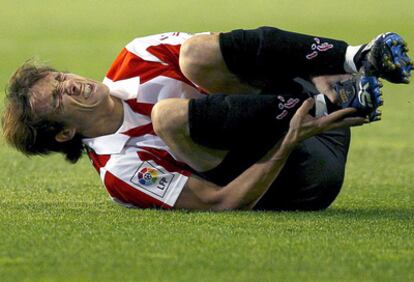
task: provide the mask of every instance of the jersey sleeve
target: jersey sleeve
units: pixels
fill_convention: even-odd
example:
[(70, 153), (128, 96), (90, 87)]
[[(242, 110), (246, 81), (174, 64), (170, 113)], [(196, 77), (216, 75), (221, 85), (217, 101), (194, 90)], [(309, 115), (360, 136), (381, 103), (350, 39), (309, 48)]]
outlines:
[(153, 155), (145, 152), (141, 152), (131, 151), (124, 154), (117, 154), (105, 157), (97, 155), (89, 151), (89, 155), (95, 167), (98, 171), (105, 186), (108, 192), (114, 201), (128, 207), (172, 209), (174, 205), (191, 174), (189, 170), (181, 168), (175, 163), (160, 159)]

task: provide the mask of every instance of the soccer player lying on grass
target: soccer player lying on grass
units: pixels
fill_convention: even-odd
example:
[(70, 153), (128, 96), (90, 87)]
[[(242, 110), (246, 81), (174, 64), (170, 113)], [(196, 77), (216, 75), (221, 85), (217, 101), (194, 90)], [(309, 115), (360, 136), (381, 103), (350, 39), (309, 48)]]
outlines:
[[(383, 104), (378, 76), (396, 83), (407, 83), (412, 67), (405, 44), (399, 35), (392, 33), (382, 34), (367, 45), (349, 46), (343, 41), (292, 33), (269, 27), (253, 30), (238, 30), (226, 33), (191, 35), (177, 32), (135, 39), (124, 48), (115, 60), (102, 83), (73, 74), (60, 72), (48, 67), (26, 63), (12, 76), (7, 92), (8, 101), (3, 118), (3, 129), (6, 140), (27, 155), (61, 152), (73, 163), (81, 157), (82, 151), (86, 150), (113, 200), (128, 206), (141, 207), (180, 208), (200, 210), (261, 209), (274, 210), (319, 210), (328, 207), (339, 193), (343, 181), (345, 165), (350, 139), (349, 127), (380, 119), (378, 108)], [(317, 92), (309, 80), (325, 94)]]

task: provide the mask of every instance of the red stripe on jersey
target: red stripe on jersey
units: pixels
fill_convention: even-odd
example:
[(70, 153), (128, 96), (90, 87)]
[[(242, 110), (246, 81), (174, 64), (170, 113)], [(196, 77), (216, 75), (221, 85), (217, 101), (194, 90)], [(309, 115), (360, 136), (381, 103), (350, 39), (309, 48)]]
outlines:
[(137, 102), (136, 99), (131, 99), (126, 101), (129, 106), (130, 106), (132, 110), (136, 112), (150, 117), (151, 116), (151, 112), (154, 105), (153, 104), (143, 103)]
[[(203, 94), (208, 94), (208, 92), (202, 88), (197, 86), (187, 79), (181, 71), (179, 64), (179, 56), (181, 45), (160, 44), (160, 45), (151, 46), (147, 48), (147, 51), (158, 58), (162, 61), (167, 63), (172, 66), (174, 66), (174, 70), (178, 70), (175, 72), (168, 72), (162, 75), (182, 81), (192, 86), (197, 89)], [(172, 35), (174, 36), (178, 36), (180, 32)]]
[(115, 60), (107, 74), (107, 77), (113, 81), (117, 81), (139, 76), (140, 78), (140, 82), (143, 83), (160, 75), (164, 72), (168, 70), (169, 66), (156, 62), (151, 62), (145, 61), (139, 57), (124, 48)]
[(166, 209), (171, 209), (172, 207), (144, 193), (123, 181), (118, 178), (114, 175), (108, 171), (107, 171), (105, 175), (104, 182), (106, 188), (108, 192), (112, 197), (116, 198), (125, 203), (133, 204), (135, 206), (142, 208), (151, 208), (158, 207)]
[(124, 132), (122, 132), (122, 134), (127, 135), (131, 137), (136, 137), (148, 134), (156, 135), (153, 129), (152, 124), (153, 123), (150, 123), (148, 124), (130, 129)]
[(100, 173), (100, 168), (104, 167), (109, 160), (110, 159), (110, 155), (100, 155), (96, 154), (93, 150), (89, 149), (88, 149), (87, 153), (92, 162), (93, 166), (94, 166), (98, 173)]
[(139, 158), (143, 161), (147, 161), (151, 160), (163, 167), (170, 172), (177, 172), (183, 175), (188, 176), (192, 174), (192, 170), (189, 166), (174, 159), (168, 152), (164, 150), (147, 147), (139, 147), (145, 151), (137, 151)]
[(146, 61), (130, 52), (125, 47), (116, 58), (106, 76), (113, 81), (117, 81), (139, 76), (140, 78), (140, 83), (142, 84), (158, 76), (164, 76), (178, 80), (188, 84), (193, 87), (198, 88), (183, 75), (179, 67), (178, 56), (170, 53), (169, 48), (174, 49), (174, 45), (162, 44), (163, 48), (152, 48), (157, 46), (152, 46), (147, 48), (148, 51), (154, 52), (154, 55), (161, 55), (163, 50), (166, 53), (161, 56), (168, 60), (167, 65), (157, 62)]
[(147, 51), (164, 62), (178, 69), (179, 69), (179, 56), (181, 45), (160, 44), (160, 45), (151, 46), (147, 48)]

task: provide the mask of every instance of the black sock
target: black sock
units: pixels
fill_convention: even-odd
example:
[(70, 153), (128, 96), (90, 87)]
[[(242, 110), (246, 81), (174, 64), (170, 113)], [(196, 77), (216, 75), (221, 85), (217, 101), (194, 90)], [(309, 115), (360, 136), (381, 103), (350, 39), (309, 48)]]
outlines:
[(289, 32), (270, 27), (263, 27), (253, 30), (236, 30), (229, 32), (220, 34), (220, 47), (225, 62), (230, 71), (235, 74), (243, 81), (255, 86), (264, 87), (269, 84), (283, 83), (296, 77), (304, 77), (306, 78), (310, 76), (345, 73), (344, 66), (346, 48), (349, 45), (343, 41)]
[(196, 142), (207, 147), (219, 149), (231, 149), (247, 145), (252, 142), (265, 139), (270, 136), (277, 139), (281, 138), (288, 129), (290, 120), (296, 111), (307, 97), (306, 96), (300, 97), (289, 95), (227, 95), (217, 94), (198, 99), (192, 99), (189, 104), (189, 125), (191, 138)]

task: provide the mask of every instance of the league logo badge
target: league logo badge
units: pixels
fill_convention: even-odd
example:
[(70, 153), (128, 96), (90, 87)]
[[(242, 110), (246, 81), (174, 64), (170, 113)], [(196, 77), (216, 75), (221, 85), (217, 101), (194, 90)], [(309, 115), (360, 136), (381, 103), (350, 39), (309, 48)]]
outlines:
[(145, 167), (139, 171), (138, 174), (138, 181), (143, 185), (148, 186), (152, 185), (157, 181), (157, 177), (158, 175), (156, 170), (152, 168), (149, 168)]
[(174, 178), (174, 174), (168, 172), (161, 168), (154, 165), (149, 162), (145, 161), (141, 165), (134, 174), (130, 181), (134, 184), (138, 186), (142, 189), (147, 191), (161, 198), (165, 196), (166, 192), (168, 189)]

